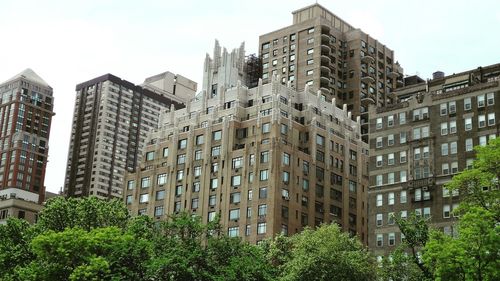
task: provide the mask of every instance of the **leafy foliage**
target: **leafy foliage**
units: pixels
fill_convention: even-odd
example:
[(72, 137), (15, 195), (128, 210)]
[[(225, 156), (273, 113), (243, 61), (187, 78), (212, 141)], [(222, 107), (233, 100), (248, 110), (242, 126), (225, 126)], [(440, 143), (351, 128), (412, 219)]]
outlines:
[(376, 280), (376, 264), (374, 259), (355, 237), (349, 237), (347, 233), (342, 232), (337, 225), (323, 225), (315, 230), (307, 228), (302, 232), (289, 238), (285, 237), (279, 237), (268, 247), (271, 251), (270, 257), (272, 262), (276, 263), (282, 271), (278, 278), (283, 281), (302, 280), (310, 281), (317, 280)]

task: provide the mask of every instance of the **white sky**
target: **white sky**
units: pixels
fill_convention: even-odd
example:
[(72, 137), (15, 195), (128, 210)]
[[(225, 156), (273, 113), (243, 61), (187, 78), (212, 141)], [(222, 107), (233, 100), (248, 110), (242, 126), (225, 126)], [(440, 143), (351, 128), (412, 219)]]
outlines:
[[(53, 119), (50, 141), (49, 160), (45, 183), (47, 190), (55, 192), (63, 187), (75, 94), (75, 85), (107, 73), (111, 73), (136, 84), (143, 82), (144, 78), (168, 70), (192, 79), (200, 84), (205, 53), (212, 53), (214, 39), (218, 38), (221, 44), (229, 49), (238, 47), (241, 41), (246, 41), (247, 55), (258, 51), (258, 36), (292, 24), (292, 11), (311, 4), (316, 1), (294, 0), (262, 0), (240, 1), (233, 0), (167, 1), (89, 0), (85, 1), (51, 0), (42, 1), (30, 0), (0, 0), (0, 83), (27, 68), (31, 68), (52, 86), (54, 90), (56, 115)], [(360, 28), (395, 51), (395, 55), (407, 74), (418, 74), (423, 78), (430, 78), (433, 71), (440, 70), (450, 74), (500, 62), (500, 1), (496, 0), (432, 0), (409, 1), (397, 0), (323, 0), (318, 2), (355, 27)]]

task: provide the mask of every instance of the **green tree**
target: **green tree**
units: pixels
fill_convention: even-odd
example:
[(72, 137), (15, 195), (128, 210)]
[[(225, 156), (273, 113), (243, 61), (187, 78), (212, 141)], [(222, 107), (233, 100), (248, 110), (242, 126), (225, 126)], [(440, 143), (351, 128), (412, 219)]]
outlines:
[[(291, 250), (283, 255), (287, 258), (283, 261), (278, 257), (271, 255), (272, 261), (279, 263), (284, 262), (281, 267), (282, 271), (278, 279), (284, 281), (303, 280), (307, 281), (322, 280), (376, 280), (376, 262), (369, 252), (364, 248), (356, 237), (349, 237), (347, 233), (342, 232), (336, 224), (323, 225), (315, 230), (308, 228), (296, 235), (289, 237), (291, 245), (288, 249), (286, 242), (280, 241), (278, 246), (271, 245), (268, 249), (274, 249), (277, 255), (282, 251)], [(281, 236), (280, 240), (284, 240)]]
[(461, 199), (460, 208), (461, 212), (466, 212), (468, 208), (476, 206), (486, 210), (491, 211), (496, 222), (500, 222), (500, 138), (491, 140), (487, 146), (477, 146), (474, 148), (476, 152), (476, 159), (473, 165), (473, 169), (465, 170), (453, 177), (451, 181), (445, 186), (451, 190), (458, 190), (461, 195)]
[(458, 237), (451, 237), (437, 231), (433, 231), (425, 248), (423, 259), (428, 268), (432, 268), (436, 280), (500, 280), (500, 275), (498, 271), (500, 267), (500, 260), (498, 246), (500, 242), (500, 188), (499, 184), (500, 172), (500, 139), (494, 139), (486, 146), (475, 147), (477, 157), (472, 169), (466, 170), (455, 176), (446, 186), (449, 190), (459, 190), (461, 197), (460, 207), (453, 212), (460, 215), (458, 223)]
[(401, 246), (394, 250), (389, 257), (384, 257), (380, 266), (379, 269), (378, 275), (381, 280), (406, 281), (419, 281), (426, 280), (424, 273), (416, 264), (413, 256), (408, 255), (407, 251), (408, 247), (402, 243)]
[[(33, 253), (35, 257), (29, 265), (18, 272), (21, 279), (38, 280), (91, 280), (95, 279), (106, 280), (114, 279), (119, 280), (144, 280), (146, 269), (144, 262), (149, 260), (151, 252), (151, 244), (143, 239), (137, 239), (129, 234), (125, 234), (121, 229), (114, 227), (107, 227), (87, 231), (80, 228), (68, 228), (61, 232), (49, 231), (34, 238), (31, 244)], [(86, 275), (90, 279), (83, 279)]]
[(35, 235), (35, 233), (28, 223), (24, 220), (10, 217), (5, 225), (0, 225), (0, 280), (7, 280), (14, 279), (15, 274), (15, 270), (24, 266), (32, 260), (33, 256), (30, 247), (31, 240)]
[(125, 228), (129, 219), (128, 211), (125, 205), (118, 199), (108, 201), (102, 200), (95, 197), (87, 197), (79, 199), (59, 197), (56, 197), (49, 200), (44, 208), (40, 213), (37, 226), (44, 230), (62, 231), (66, 228), (78, 227), (86, 230), (90, 230), (94, 228), (113, 226), (121, 228)]
[(446, 235), (440, 231), (432, 231), (430, 240), (427, 244), (425, 253), (423, 258), (428, 267), (434, 269), (434, 275), (437, 280), (500, 280), (500, 259), (498, 247), (500, 244), (500, 227), (497, 223), (492, 212), (478, 207), (472, 207), (460, 218), (458, 226), (459, 228), (458, 237), (453, 237)]

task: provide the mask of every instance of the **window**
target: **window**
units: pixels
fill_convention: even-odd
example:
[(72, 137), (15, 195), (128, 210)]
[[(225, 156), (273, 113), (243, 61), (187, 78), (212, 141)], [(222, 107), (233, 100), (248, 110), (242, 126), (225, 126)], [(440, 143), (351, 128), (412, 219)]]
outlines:
[(176, 179), (179, 181), (183, 179), (184, 174), (184, 170), (178, 170), (176, 175)]
[(243, 166), (243, 157), (237, 157), (232, 159), (232, 168), (235, 169), (239, 168)]
[(465, 130), (468, 131), (472, 129), (472, 118), (465, 118), (464, 120), (465, 126)]
[(472, 109), (471, 103), (472, 105), (471, 98), (465, 98), (464, 101), (464, 110), (467, 111)]
[(320, 146), (324, 146), (325, 144), (325, 138), (322, 136), (318, 134), (316, 136), (316, 144)]
[(133, 196), (131, 195), (127, 195), (126, 200), (126, 204), (129, 205), (133, 203)]
[(163, 148), (163, 155), (164, 159), (166, 157), (168, 157), (169, 152), (169, 148), (168, 147), (164, 147), (166, 148)]
[(383, 118), (377, 118), (376, 121), (376, 129), (382, 129), (383, 127)]
[(213, 148), (212, 146), (211, 152), (211, 156), (214, 157), (219, 156), (220, 154), (220, 146), (214, 146)]
[(381, 155), (377, 155), (376, 158), (376, 165), (377, 167), (381, 167), (383, 164), (383, 156)]
[(416, 190), (415, 188), (415, 201), (421, 201), (422, 199), (422, 195), (421, 190), (422, 192), (421, 188), (417, 188)]
[(164, 207), (162, 206), (155, 206), (154, 213), (155, 217), (159, 217), (163, 215), (164, 213)]
[(383, 224), (383, 214), (376, 214), (376, 225), (378, 226), (382, 226)]
[(488, 116), (488, 126), (494, 126), (495, 124), (495, 113), (489, 113)]
[(403, 112), (399, 113), (399, 124), (402, 125), (406, 123), (406, 112)]
[(473, 149), (473, 142), (472, 138), (469, 138), (465, 140), (465, 147), (466, 145), (465, 149), (467, 152), (470, 151), (474, 150)]
[(228, 237), (238, 237), (239, 231), (239, 227), (229, 227), (228, 230)]
[(478, 118), (478, 127), (481, 128), (485, 127), (486, 125), (486, 116), (484, 115), (479, 115)]
[(160, 173), (157, 177), (157, 184), (161, 186), (162, 185), (166, 184), (167, 180), (167, 174), (165, 173), (161, 174)]
[(185, 164), (186, 155), (185, 154), (181, 154), (177, 156), (177, 164)]
[(388, 146), (390, 146), (394, 145), (394, 136), (395, 135), (391, 134), (389, 135), (388, 136)]
[(474, 159), (466, 159), (466, 169), (472, 169), (473, 167), (473, 165)]
[(389, 233), (388, 236), (388, 245), (390, 246), (394, 246), (395, 244), (395, 233)]
[(400, 203), (406, 203), (407, 201), (407, 191), (401, 191), (400, 194)]
[(165, 190), (158, 190), (160, 191), (156, 191), (155, 199), (158, 200), (156, 201), (163, 200), (165, 197)]
[(424, 218), (430, 218), (431, 214), (431, 210), (430, 207), (427, 207), (423, 208), (423, 214)]
[(183, 191), (183, 186), (181, 185), (177, 185), (175, 188), (175, 196), (179, 196), (182, 195)]
[(383, 195), (381, 194), (377, 194), (376, 200), (376, 204), (377, 208), (379, 206), (383, 206)]
[(133, 180), (129, 180), (127, 183), (127, 189), (130, 190), (135, 188), (135, 181)]
[(406, 182), (407, 180), (407, 171), (405, 170), (401, 170), (400, 173), (400, 182)]
[(139, 204), (140, 203), (148, 203), (149, 199), (149, 194), (145, 193), (147, 194), (140, 194)]
[(241, 185), (241, 175), (236, 175), (231, 177), (231, 184), (233, 187), (237, 187)]
[(290, 173), (286, 171), (283, 171), (282, 178), (283, 182), (286, 184), (288, 184), (290, 181)]
[(309, 28), (308, 30), (308, 34), (310, 34), (314, 33), (314, 28)]
[(149, 151), (151, 152), (147, 152), (146, 155), (146, 161), (150, 161), (154, 160), (155, 152), (153, 151)]
[(400, 144), (402, 144), (406, 143), (407, 135), (407, 133), (405, 132), (400, 132)]
[(494, 105), (494, 93), (488, 93), (487, 96), (487, 105)]
[(426, 107), (422, 107), (424, 108), (421, 108), (413, 110), (413, 120), (415, 121), (422, 120), (429, 117), (428, 110), (428, 108)]
[(449, 164), (447, 163), (443, 163), (442, 166), (442, 174), (444, 175), (448, 175), (449, 173)]
[(443, 218), (450, 218), (451, 208), (450, 210), (450, 205), (443, 205)]
[(383, 185), (383, 175), (377, 175), (376, 178), (376, 186), (379, 186)]
[(451, 165), (451, 173), (454, 174), (458, 173), (458, 162), (452, 162)]
[(270, 123), (266, 123), (262, 124), (262, 133), (269, 133), (270, 131)]
[(268, 163), (269, 161), (269, 151), (263, 151), (262, 153), (261, 151), (260, 158), (260, 163)]
[(383, 142), (382, 137), (377, 137), (376, 142), (376, 146), (377, 148), (381, 148), (383, 146)]
[(478, 96), (477, 97), (477, 105), (480, 109), (480, 107), (484, 107), (485, 105), (485, 97), (484, 95), (480, 95)]
[(394, 192), (390, 192), (389, 194), (388, 192), (388, 205), (394, 205), (395, 197)]
[(195, 153), (195, 160), (201, 160), (202, 158), (202, 150), (196, 150)]
[(260, 181), (264, 181), (268, 180), (269, 174), (268, 175), (268, 171), (267, 169), (265, 170), (260, 170)]
[(291, 54), (293, 55), (290, 55), (289, 59), (291, 63), (292, 62), (295, 61), (295, 54)]
[(387, 117), (387, 123), (388, 121), (387, 125), (388, 127), (392, 127), (394, 124), (394, 116), (392, 115), (388, 116)]
[(421, 158), (421, 149), (419, 148), (415, 148), (414, 151), (414, 160), (420, 160)]
[(307, 52), (307, 54), (310, 55), (314, 53), (314, 49), (310, 48), (312, 49), (308, 49)]
[(484, 146), (487, 145), (487, 136), (480, 136), (479, 139), (479, 144), (480, 146)]
[(400, 154), (400, 163), (406, 163), (407, 159), (407, 155), (406, 151), (401, 151)]
[(143, 177), (141, 180), (141, 188), (145, 188), (150, 187), (150, 178), (148, 177)]
[(400, 212), (400, 215), (401, 219), (406, 219), (407, 217), (407, 212), (408, 211), (404, 210)]
[(210, 188), (212, 189), (216, 189), (218, 186), (218, 179), (216, 178), (212, 179), (210, 181)]
[(229, 194), (229, 202), (232, 204), (240, 203), (241, 201), (241, 193), (239, 192), (233, 192), (233, 194), (232, 192), (230, 196)]
[(449, 107), (449, 113), (452, 114), (456, 113), (456, 102), (454, 101), (450, 101), (448, 105)]
[(311, 65), (314, 64), (314, 60), (312, 59), (308, 59), (307, 61), (307, 65)]
[(213, 207), (216, 206), (216, 195), (210, 195), (209, 198), (209, 206)]
[(212, 212), (214, 211), (208, 213), (208, 222), (210, 222), (214, 220), (216, 216), (216, 212)]
[(222, 138), (222, 131), (220, 130), (218, 131), (216, 131), (212, 133), (212, 140), (215, 141), (220, 141)]
[(421, 128), (414, 128), (413, 131), (413, 139), (420, 139), (421, 137)]
[(442, 124), (441, 122), (441, 135), (447, 135), (448, 133), (448, 124), (447, 122), (443, 122)]
[(394, 153), (390, 153), (389, 155), (388, 153), (388, 165), (394, 165), (395, 162), (394, 157)]
[(261, 217), (265, 217), (267, 214), (267, 204), (262, 204), (258, 206), (258, 216)]
[(239, 219), (240, 215), (240, 209), (232, 209), (231, 211), (230, 209), (229, 216), (229, 220), (235, 220)]
[(448, 143), (444, 143), (442, 144), (441, 145), (441, 155), (443, 156), (447, 156), (448, 154)]
[(457, 132), (456, 121), (450, 121), (449, 126), (449, 133), (452, 134), (456, 133)]
[(213, 162), (215, 163), (211, 163), (211, 172), (214, 173), (218, 172), (218, 166), (219, 168), (218, 162)]
[(423, 158), (425, 159), (429, 158), (429, 146), (425, 146), (424, 148), (423, 146)]
[(257, 228), (257, 234), (265, 234), (267, 230), (266, 231), (267, 227), (267, 225), (264, 221), (263, 223), (258, 223)]
[(376, 239), (377, 248), (378, 247), (383, 247), (383, 234), (377, 234)]
[(310, 76), (313, 75), (313, 70), (307, 70), (306, 72), (306, 76)]
[(457, 154), (457, 142), (455, 141), (453, 142), (451, 142), (450, 145), (450, 154)]
[(263, 199), (267, 198), (267, 187), (263, 187), (259, 188), (259, 199)]
[(187, 139), (181, 139), (183, 140), (179, 140), (178, 143), (178, 149), (185, 149), (187, 146)]
[(448, 108), (446, 103), (442, 103), (441, 105), (440, 103), (440, 114), (441, 116), (446, 115), (447, 115)]

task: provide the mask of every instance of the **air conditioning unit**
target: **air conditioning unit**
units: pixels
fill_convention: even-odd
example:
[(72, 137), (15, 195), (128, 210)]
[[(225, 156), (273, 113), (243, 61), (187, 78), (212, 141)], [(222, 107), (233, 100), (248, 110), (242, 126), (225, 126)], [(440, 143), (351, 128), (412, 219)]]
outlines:
[(422, 188), (423, 191), (428, 191), (428, 186), (425, 186), (423, 187)]
[(289, 201), (290, 200), (289, 196), (283, 196), (283, 198), (284, 200)]

